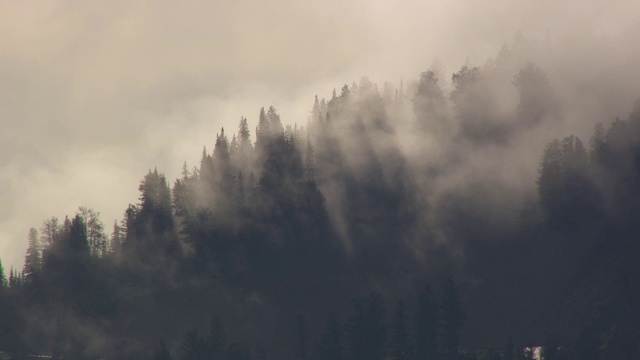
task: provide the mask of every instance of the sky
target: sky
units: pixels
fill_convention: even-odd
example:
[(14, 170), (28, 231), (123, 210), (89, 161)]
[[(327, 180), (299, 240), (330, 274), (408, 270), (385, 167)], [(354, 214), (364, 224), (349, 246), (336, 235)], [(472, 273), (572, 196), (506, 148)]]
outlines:
[[(590, 117), (627, 116), (632, 98), (640, 96), (637, 68), (640, 3), (633, 1), (549, 1), (499, 0), (475, 1), (288, 0), (150, 1), (115, 1), (101, 2), (64, 0), (19, 1), (0, 0), (0, 257), (5, 267), (22, 267), (29, 227), (38, 227), (46, 217), (73, 215), (80, 205), (100, 211), (107, 230), (138, 197), (138, 184), (148, 170), (156, 167), (174, 182), (185, 160), (190, 167), (198, 163), (204, 145), (211, 149), (221, 127), (234, 132), (241, 116), (246, 116), (254, 130), (260, 106), (275, 105), (285, 123), (305, 124), (315, 95), (329, 97), (332, 89), (367, 76), (378, 82), (414, 79), (438, 59), (448, 76), (465, 63), (481, 66), (517, 35), (554, 44), (555, 56), (539, 60), (565, 84), (564, 92), (573, 108), (574, 125)], [(580, 90), (602, 85), (601, 92), (588, 92)]]

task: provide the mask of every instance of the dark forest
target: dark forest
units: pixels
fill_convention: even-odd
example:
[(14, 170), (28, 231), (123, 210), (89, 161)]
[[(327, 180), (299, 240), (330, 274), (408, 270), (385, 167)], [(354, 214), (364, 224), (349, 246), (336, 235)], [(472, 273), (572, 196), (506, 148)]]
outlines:
[(139, 194), (114, 224), (104, 224), (97, 210), (81, 206), (76, 214), (49, 218), (25, 233), (28, 247), (23, 268), (0, 270), (0, 350), (14, 359), (33, 358), (35, 353), (55, 359), (395, 360), (640, 359), (640, 261), (640, 102), (630, 109), (620, 109), (625, 118), (601, 120), (587, 140), (560, 130), (566, 109), (546, 70), (511, 54), (518, 52), (517, 44), (503, 49), (493, 62), (479, 68), (467, 64), (450, 76), (431, 68), (413, 80), (379, 86), (366, 78), (338, 88), (328, 96), (309, 99), (309, 119), (282, 122), (275, 105), (256, 110), (256, 118), (241, 117), (236, 129), (221, 129), (204, 148), (199, 164), (184, 166), (181, 177), (173, 182), (159, 169), (148, 170), (139, 183)]

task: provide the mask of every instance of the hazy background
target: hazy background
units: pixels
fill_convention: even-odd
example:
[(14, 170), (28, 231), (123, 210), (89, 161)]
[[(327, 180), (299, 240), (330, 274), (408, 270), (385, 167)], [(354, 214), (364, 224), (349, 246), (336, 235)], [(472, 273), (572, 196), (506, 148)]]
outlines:
[(108, 230), (114, 219), (120, 218), (128, 203), (137, 201), (139, 182), (148, 169), (158, 166), (172, 182), (186, 159), (190, 167), (198, 163), (203, 145), (211, 149), (221, 125), (234, 132), (240, 116), (248, 117), (253, 137), (259, 107), (274, 104), (285, 123), (305, 124), (316, 94), (329, 98), (332, 90), (366, 75), (378, 83), (414, 79), (438, 58), (447, 79), (465, 63), (481, 66), (519, 33), (541, 45), (531, 58), (547, 71), (565, 106), (568, 131), (585, 138), (596, 121), (608, 122), (617, 116), (626, 117), (636, 96), (640, 96), (639, 62), (640, 6), (636, 1), (515, 1), (511, 0), (471, 1), (284, 1), (112, 1), (101, 4), (61, 0), (30, 2), (0, 0), (0, 213), (0, 253), (5, 269), (22, 266), (29, 226), (38, 228), (45, 217), (73, 214), (81, 204), (99, 210)]

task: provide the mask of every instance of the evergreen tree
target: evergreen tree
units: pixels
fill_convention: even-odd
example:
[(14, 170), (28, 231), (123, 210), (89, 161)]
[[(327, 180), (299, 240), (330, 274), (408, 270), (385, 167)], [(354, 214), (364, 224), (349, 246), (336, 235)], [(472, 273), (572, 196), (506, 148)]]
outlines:
[(123, 231), (122, 246), (131, 246), (132, 243), (137, 235), (137, 232), (135, 226), (136, 220), (139, 210), (137, 206), (130, 204), (129, 205), (123, 214), (123, 218), (121, 222), (121, 227)]
[(232, 137), (232, 139), (229, 145), (229, 150), (230, 158), (235, 159), (237, 156), (239, 149), (239, 144), (238, 142), (235, 134), (233, 134)]
[(40, 270), (42, 265), (41, 249), (40, 248), (38, 233), (35, 228), (31, 228), (29, 232), (28, 239), (28, 246), (25, 258), (23, 273), (25, 280), (26, 284), (32, 284)]
[(112, 234), (111, 235), (109, 248), (112, 253), (118, 255), (121, 253), (121, 248), (125, 238), (124, 234), (125, 230), (119, 225), (117, 220), (115, 220), (113, 226)]
[(142, 181), (139, 187), (140, 195), (140, 209), (136, 217), (136, 221), (139, 227), (153, 234), (161, 234), (173, 229), (172, 203), (170, 190), (166, 180), (165, 176), (154, 169), (154, 171), (149, 171)]
[(253, 152), (253, 148), (250, 137), (250, 131), (247, 122), (246, 118), (242, 117), (238, 126), (238, 148), (236, 154), (236, 166), (242, 171), (246, 171), (250, 169), (252, 158)]
[(340, 101), (343, 106), (347, 104), (348, 104), (350, 98), (351, 92), (349, 89), (348, 85), (345, 84), (342, 88), (341, 90)]
[(315, 181), (316, 173), (316, 167), (314, 155), (314, 151), (312, 145), (309, 133), (307, 133), (307, 142), (306, 140), (307, 146), (306, 151), (304, 155), (304, 166), (305, 176), (308, 181)]
[(603, 125), (601, 123), (597, 123), (594, 127), (593, 134), (590, 139), (589, 142), (590, 147), (589, 152), (589, 156), (592, 163), (597, 164), (603, 164), (606, 160), (606, 132)]
[(0, 261), (0, 291), (8, 286), (8, 284), (6, 276), (2, 263), (1, 258)]
[(264, 152), (266, 151), (266, 147), (272, 135), (271, 124), (267, 118), (266, 113), (263, 106), (260, 110), (258, 124), (256, 128), (256, 138), (255, 149), (259, 156), (263, 156)]
[(560, 141), (556, 140), (550, 143), (544, 152), (539, 171), (538, 186), (538, 191), (541, 207), (547, 212), (549, 222), (556, 227), (568, 228), (598, 217), (602, 211), (602, 200), (591, 178), (587, 153), (580, 139), (574, 136), (569, 136)]
[[(214, 148), (213, 158), (214, 174), (214, 193), (216, 193), (218, 201), (222, 200), (227, 201), (233, 190), (233, 185), (234, 187), (231, 165), (231, 156), (227, 136), (225, 135), (224, 128), (222, 128), (220, 134), (216, 136), (216, 142)], [(228, 207), (223, 205), (224, 208)]]
[(77, 214), (73, 219), (70, 226), (67, 243), (67, 251), (69, 256), (80, 259), (88, 257), (90, 253), (90, 249), (88, 241), (86, 222), (84, 218), (81, 215)]
[(312, 110), (311, 119), (311, 123), (315, 126), (320, 126), (320, 124), (322, 113), (320, 106), (320, 103), (317, 95), (315, 95), (314, 100), (314, 104)]
[[(214, 179), (215, 173), (213, 161), (212, 157), (209, 155), (207, 153), (206, 147), (203, 147), (202, 155), (200, 163), (199, 173), (201, 182), (210, 186), (214, 183)], [(205, 199), (208, 200), (210, 196), (208, 193)]]
[(9, 279), (8, 283), (8, 287), (12, 289), (19, 289), (23, 284), (23, 278), (22, 274), (18, 271), (13, 269), (11, 266)]
[(448, 131), (448, 123), (446, 117), (446, 102), (443, 91), (438, 84), (438, 80), (432, 71), (421, 73), (418, 85), (417, 90), (412, 100), (413, 108), (418, 124), (418, 129), (437, 132)]

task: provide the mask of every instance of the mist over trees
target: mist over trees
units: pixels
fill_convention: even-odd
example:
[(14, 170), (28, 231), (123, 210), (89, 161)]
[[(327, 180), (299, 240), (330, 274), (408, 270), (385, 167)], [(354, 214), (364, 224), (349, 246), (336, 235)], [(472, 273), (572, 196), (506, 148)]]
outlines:
[(19, 359), (38, 352), (59, 359), (295, 359), (299, 360), (528, 359), (539, 345), (544, 359), (637, 359), (640, 315), (637, 257), (640, 219), (640, 101), (626, 119), (602, 119), (588, 140), (556, 131), (564, 120), (563, 104), (554, 90), (554, 79), (533, 63), (520, 61), (521, 44), (514, 44), (482, 67), (464, 65), (448, 79), (433, 68), (398, 86), (386, 82), (381, 89), (367, 78), (335, 89), (329, 98), (310, 98), (309, 118), (286, 126), (274, 106), (259, 109), (255, 121), (241, 116), (237, 129), (219, 129), (195, 166), (184, 165), (181, 177), (172, 182), (158, 169), (149, 170), (139, 183), (139, 198), (124, 209), (122, 219), (105, 225), (98, 211), (84, 207), (64, 219), (52, 217), (27, 232), (28, 245), (23, 269), (0, 269), (0, 349)]

